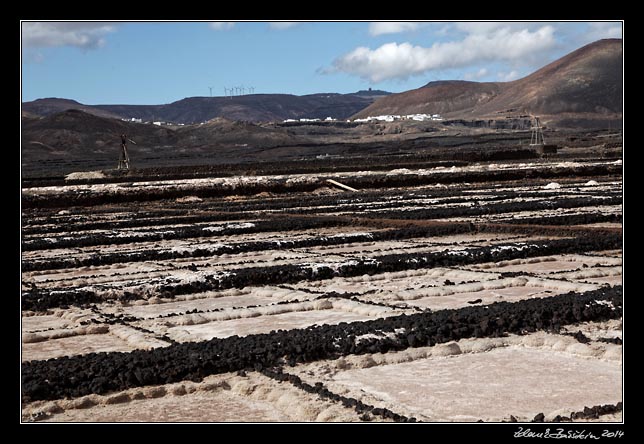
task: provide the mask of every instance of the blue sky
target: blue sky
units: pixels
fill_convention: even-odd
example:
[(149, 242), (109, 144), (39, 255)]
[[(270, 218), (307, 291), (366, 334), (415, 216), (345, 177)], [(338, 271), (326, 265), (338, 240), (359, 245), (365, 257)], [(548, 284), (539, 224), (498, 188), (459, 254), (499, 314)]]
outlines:
[(254, 93), (283, 93), (300, 95), (325, 92), (349, 93), (369, 88), (398, 92), (416, 88), (435, 80), (459, 79), (481, 81), (505, 81), (517, 79), (586, 44), (602, 38), (623, 37), (622, 22), (256, 22), (24, 22), (21, 26), (22, 58), (22, 100), (28, 101), (46, 97), (70, 98), (86, 104), (162, 104), (194, 96), (210, 96), (223, 96), (226, 88), (237, 86), (254, 87)]

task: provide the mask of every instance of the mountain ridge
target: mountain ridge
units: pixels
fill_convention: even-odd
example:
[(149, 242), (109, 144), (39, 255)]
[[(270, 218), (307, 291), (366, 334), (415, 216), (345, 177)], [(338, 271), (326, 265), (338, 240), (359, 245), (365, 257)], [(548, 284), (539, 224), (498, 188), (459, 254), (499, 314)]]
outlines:
[(584, 46), (556, 60), (520, 79), (508, 82), (479, 82), (460, 80), (446, 80), (432, 81), (419, 88), (393, 94), (378, 90), (363, 90), (348, 94), (320, 93), (299, 96), (288, 94), (252, 94), (229, 97), (188, 97), (168, 104), (150, 105), (86, 105), (70, 99), (48, 98), (23, 103), (22, 110), (27, 116), (46, 116), (71, 109), (77, 109), (100, 117), (191, 124), (202, 123), (218, 117), (249, 122), (273, 122), (291, 119), (324, 119), (328, 117), (341, 120), (383, 115), (440, 114), (445, 118), (464, 119), (493, 118), (505, 115), (531, 114), (540, 115), (545, 122), (585, 120), (615, 119), (621, 117), (623, 102), (623, 80), (622, 39), (602, 39)]
[(420, 113), (439, 113), (449, 118), (478, 118), (493, 117), (503, 114), (532, 114), (544, 116), (545, 120), (556, 121), (558, 115), (579, 113), (587, 118), (621, 114), (623, 101), (622, 96), (623, 71), (622, 62), (622, 39), (602, 39), (584, 46), (548, 64), (525, 77), (509, 82), (471, 82), (459, 80), (446, 80), (431, 82), (420, 88), (384, 97), (351, 117), (356, 118), (392, 114), (402, 115)]
[(71, 99), (53, 98), (45, 98), (23, 103), (23, 111), (43, 117), (70, 109), (76, 109), (102, 117), (126, 119), (141, 119), (145, 121), (160, 121), (187, 124), (202, 123), (218, 117), (241, 121), (258, 122), (280, 121), (288, 119), (331, 117), (337, 119), (345, 119), (364, 108), (379, 98), (391, 93), (378, 90), (364, 90), (347, 94), (331, 93), (319, 93), (300, 96), (288, 94), (251, 94), (228, 97), (189, 97), (166, 104), (150, 105), (129, 105), (125, 104), (95, 105), (86, 105)]

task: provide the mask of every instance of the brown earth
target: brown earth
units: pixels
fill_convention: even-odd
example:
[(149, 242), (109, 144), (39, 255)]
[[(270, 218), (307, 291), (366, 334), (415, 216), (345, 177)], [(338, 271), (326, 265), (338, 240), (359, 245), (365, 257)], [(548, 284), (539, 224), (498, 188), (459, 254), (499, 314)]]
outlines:
[(569, 124), (576, 120), (611, 119), (620, 118), (622, 110), (623, 64), (621, 39), (603, 39), (585, 46), (551, 63), (530, 75), (516, 81), (488, 83), (457, 81), (446, 81), (432, 82), (420, 88), (383, 98), (356, 114), (354, 118), (382, 115), (404, 115), (418, 113), (438, 113), (450, 118), (474, 118), (528, 114), (546, 116), (545, 121), (556, 123), (565, 114)]

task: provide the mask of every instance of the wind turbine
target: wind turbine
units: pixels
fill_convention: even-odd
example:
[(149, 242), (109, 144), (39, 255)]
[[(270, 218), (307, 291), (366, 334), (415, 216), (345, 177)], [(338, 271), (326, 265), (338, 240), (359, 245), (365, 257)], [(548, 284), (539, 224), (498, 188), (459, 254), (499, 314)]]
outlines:
[(210, 92), (210, 97), (212, 97), (212, 91), (213, 87), (211, 86), (208, 87)]

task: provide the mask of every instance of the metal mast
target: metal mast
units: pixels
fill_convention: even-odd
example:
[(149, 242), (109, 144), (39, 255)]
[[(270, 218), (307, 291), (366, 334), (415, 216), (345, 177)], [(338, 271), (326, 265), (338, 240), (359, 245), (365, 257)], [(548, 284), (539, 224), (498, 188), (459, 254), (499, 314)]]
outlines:
[(543, 135), (543, 131), (540, 122), (539, 117), (533, 116), (532, 128), (530, 129), (532, 130), (530, 146), (538, 146), (545, 145), (545, 140)]

